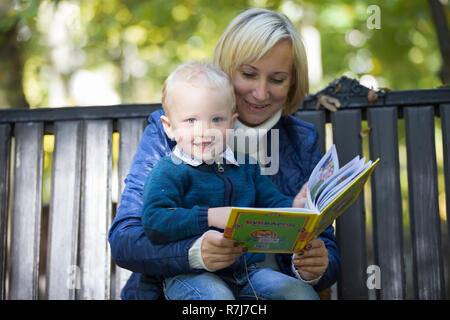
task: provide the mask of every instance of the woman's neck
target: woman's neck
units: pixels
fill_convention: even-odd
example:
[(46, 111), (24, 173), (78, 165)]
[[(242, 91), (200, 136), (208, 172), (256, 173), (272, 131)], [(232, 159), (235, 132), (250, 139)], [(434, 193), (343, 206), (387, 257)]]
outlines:
[(279, 120), (281, 117), (282, 111), (281, 109), (278, 111), (271, 117), (262, 123), (256, 126), (249, 126), (241, 122), (238, 117), (235, 123), (234, 128), (235, 129), (263, 129), (270, 130)]
[(257, 126), (250, 127), (244, 124), (237, 119), (234, 126), (233, 150), (244, 154), (248, 154), (255, 159), (257, 159), (263, 163), (267, 163), (263, 161), (265, 161), (267, 152), (266, 151), (267, 147), (266, 146), (267, 135), (270, 130), (274, 127), (281, 117), (282, 111), (280, 110), (273, 115), (273, 116)]

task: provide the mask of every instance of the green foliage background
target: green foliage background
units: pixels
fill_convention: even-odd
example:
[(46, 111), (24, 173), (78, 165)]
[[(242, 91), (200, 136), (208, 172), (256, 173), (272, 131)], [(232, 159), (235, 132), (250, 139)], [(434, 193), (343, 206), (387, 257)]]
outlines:
[[(351, 64), (368, 63), (370, 67), (366, 73), (377, 78), (381, 86), (399, 89), (433, 88), (441, 84), (437, 74), (441, 65), (441, 60), (435, 32), (427, 1), (367, 1), (359, 0), (323, 1), (239, 0), (230, 1), (182, 0), (122, 1), (110, 0), (34, 1), (30, 0), (0, 1), (0, 65), (2, 72), (0, 76), (0, 108), (27, 107), (50, 107), (51, 77), (56, 75), (60, 80), (67, 97), (63, 105), (76, 105), (68, 89), (70, 80), (77, 70), (97, 71), (108, 75), (121, 103), (141, 103), (158, 102), (161, 84), (169, 72), (182, 61), (189, 59), (211, 59), (217, 40), (231, 19), (249, 7), (262, 7), (282, 11), (292, 18), (301, 14), (300, 19), (294, 21), (299, 30), (306, 25), (315, 27), (320, 33), (321, 40), (323, 76), (321, 82), (312, 86), (311, 91), (317, 91), (334, 79), (345, 74), (358, 78), (364, 74), (351, 71)], [(66, 38), (64, 46), (53, 43), (49, 33), (57, 13), (68, 8), (77, 9), (65, 18)], [(381, 29), (368, 29), (367, 20), (371, 14), (366, 9), (371, 5), (379, 5), (381, 16)], [(71, 58), (61, 66), (56, 64), (54, 54), (61, 46)], [(357, 30), (365, 39), (355, 47), (346, 40), (351, 30)], [(445, 9), (450, 5), (444, 1)]]

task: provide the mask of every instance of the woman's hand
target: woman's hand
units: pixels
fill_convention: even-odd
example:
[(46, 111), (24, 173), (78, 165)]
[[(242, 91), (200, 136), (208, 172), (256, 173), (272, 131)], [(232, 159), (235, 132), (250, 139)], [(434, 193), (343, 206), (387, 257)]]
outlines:
[(302, 187), (301, 189), (294, 199), (292, 207), (303, 208), (305, 207), (306, 200), (307, 188), (308, 183), (306, 182)]
[(227, 267), (235, 262), (243, 253), (247, 251), (245, 247), (239, 245), (239, 243), (234, 240), (223, 237), (222, 233), (212, 230), (206, 232), (203, 238), (201, 246), (201, 253), (203, 261), (205, 265), (208, 270), (215, 271)]
[(294, 255), (293, 263), (295, 267), (300, 275), (302, 279), (307, 281), (316, 279), (324, 273), (328, 266), (329, 261), (328, 258), (328, 252), (323, 241), (317, 238), (308, 243), (306, 247), (302, 250)]

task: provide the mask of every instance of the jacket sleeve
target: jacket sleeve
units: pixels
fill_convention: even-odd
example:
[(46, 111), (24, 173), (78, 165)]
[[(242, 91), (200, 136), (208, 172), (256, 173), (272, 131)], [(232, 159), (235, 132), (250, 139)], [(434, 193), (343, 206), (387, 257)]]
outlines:
[(183, 197), (185, 193), (185, 178), (182, 167), (172, 165), (169, 159), (165, 158), (158, 163), (150, 173), (144, 186), (142, 221), (146, 235), (153, 243), (158, 244), (168, 243), (198, 235), (201, 235), (208, 230), (208, 207), (195, 206), (191, 208), (183, 208)]
[(169, 155), (170, 147), (162, 127), (157, 123), (159, 116), (150, 119), (133, 159), (129, 173), (125, 181), (126, 185), (122, 194), (120, 204), (108, 234), (112, 257), (119, 266), (134, 272), (166, 277), (184, 273), (195, 272), (189, 267), (188, 252), (192, 242), (199, 237), (193, 237), (183, 240), (162, 245), (152, 243), (145, 235), (141, 220), (143, 186), (147, 176), (157, 162), (164, 156)]

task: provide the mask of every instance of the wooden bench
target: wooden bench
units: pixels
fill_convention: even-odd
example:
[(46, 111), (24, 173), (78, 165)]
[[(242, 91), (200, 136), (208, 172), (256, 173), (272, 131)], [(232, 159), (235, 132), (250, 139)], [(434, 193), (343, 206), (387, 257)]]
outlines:
[[(0, 299), (119, 299), (121, 288), (130, 273), (118, 267), (112, 260), (106, 236), (119, 201), (124, 179), (150, 113), (159, 108), (159, 104), (146, 105), (133, 105), (0, 111)], [(342, 259), (342, 271), (334, 298), (343, 299), (405, 299), (409, 297), (424, 299), (442, 299), (449, 298), (445, 283), (448, 278), (448, 238), (442, 240), (438, 201), (438, 182), (435, 146), (435, 116), (441, 119), (446, 193), (450, 189), (450, 88), (404, 91), (371, 92), (356, 81), (342, 77), (317, 94), (306, 99), (298, 116), (315, 124), (319, 130), (322, 152), (326, 145), (326, 128), (331, 126), (333, 139), (343, 164), (363, 151), (363, 143), (368, 140), (371, 160), (380, 157), (381, 161), (371, 180), (371, 204), (361, 196), (348, 212), (337, 221), (336, 231)], [(401, 187), (399, 157), (399, 122), (404, 123), (406, 141), (409, 201), (409, 229), (404, 229)], [(44, 135), (55, 136), (52, 163), (51, 196), (48, 213), (42, 206), (42, 190), (44, 151)], [(368, 257), (366, 235), (373, 233), (373, 264), (380, 267), (381, 289), (368, 289)], [(405, 232), (411, 236), (413, 294), (407, 291), (407, 267), (404, 237)], [(119, 133), (117, 170), (113, 170), (113, 133)], [(334, 101), (330, 97), (338, 99), (341, 106), (337, 112), (331, 112), (322, 106)], [(366, 230), (366, 210), (370, 204), (373, 230)], [(368, 137), (362, 139), (360, 134), (366, 123), (372, 128)], [(447, 195), (447, 210), (450, 208), (450, 201)], [(372, 238), (368, 242), (371, 249)]]

